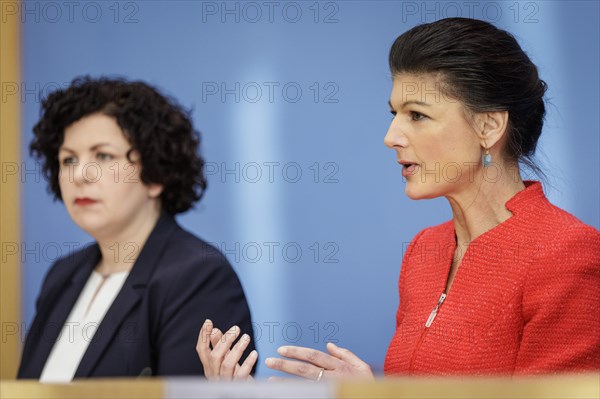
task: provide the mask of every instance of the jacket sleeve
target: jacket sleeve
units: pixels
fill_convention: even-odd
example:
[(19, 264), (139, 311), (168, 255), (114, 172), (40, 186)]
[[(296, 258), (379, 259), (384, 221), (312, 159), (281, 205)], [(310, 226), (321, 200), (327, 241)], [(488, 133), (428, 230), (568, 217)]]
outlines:
[(203, 375), (203, 368), (195, 349), (200, 329), (205, 319), (210, 318), (216, 327), (225, 332), (234, 325), (238, 325), (243, 333), (249, 334), (252, 340), (243, 357), (244, 359), (254, 347), (253, 333), (250, 313), (242, 287), (236, 274), (224, 256), (214, 248), (208, 246), (196, 252), (185, 261), (170, 268), (169, 275), (163, 278), (163, 282), (169, 285), (166, 295), (159, 295), (162, 299), (159, 307), (153, 346), (155, 353), (151, 354), (155, 360), (153, 375)]
[(561, 231), (553, 240), (534, 250), (536, 255), (531, 264), (524, 287), (522, 307), (524, 324), (520, 347), (516, 360), (515, 374), (531, 374), (587, 371), (600, 369), (600, 313), (598, 309), (600, 302), (600, 233), (591, 227), (578, 225), (570, 230)]

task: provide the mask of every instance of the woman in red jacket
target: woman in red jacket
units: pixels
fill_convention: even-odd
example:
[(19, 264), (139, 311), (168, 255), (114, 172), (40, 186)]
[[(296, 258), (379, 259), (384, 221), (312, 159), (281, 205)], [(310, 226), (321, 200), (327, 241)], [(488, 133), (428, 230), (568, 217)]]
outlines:
[[(453, 220), (421, 231), (414, 239), (404, 257), (399, 284), (400, 298), (396, 329), (385, 360), (385, 374), (424, 375), (509, 375), (600, 370), (600, 233), (547, 201), (540, 183), (520, 179), (519, 164), (538, 170), (531, 160), (543, 127), (545, 83), (538, 77), (538, 70), (511, 35), (486, 22), (462, 18), (452, 18), (418, 26), (401, 35), (391, 47), (389, 62), (394, 81), (389, 104), (393, 118), (384, 143), (395, 151), (406, 182), (406, 194), (413, 199), (445, 197), (451, 205)], [(271, 368), (316, 381), (328, 378), (373, 377), (369, 366), (349, 351), (329, 343), (327, 353), (308, 348), (285, 346), (278, 351), (283, 358), (267, 358), (266, 365)], [(229, 351), (236, 334), (216, 342), (211, 352), (206, 337), (221, 337), (205, 322), (197, 348), (208, 378), (245, 378), (251, 365), (234, 366), (248, 341), (241, 341)]]

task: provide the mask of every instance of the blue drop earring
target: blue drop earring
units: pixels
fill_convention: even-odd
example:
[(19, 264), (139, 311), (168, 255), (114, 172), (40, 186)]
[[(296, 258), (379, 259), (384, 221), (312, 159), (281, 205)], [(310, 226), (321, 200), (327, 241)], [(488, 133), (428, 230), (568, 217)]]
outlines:
[(482, 163), (484, 168), (487, 168), (492, 162), (492, 157), (490, 153), (489, 154), (489, 150), (486, 145), (485, 150), (485, 152), (482, 156)]

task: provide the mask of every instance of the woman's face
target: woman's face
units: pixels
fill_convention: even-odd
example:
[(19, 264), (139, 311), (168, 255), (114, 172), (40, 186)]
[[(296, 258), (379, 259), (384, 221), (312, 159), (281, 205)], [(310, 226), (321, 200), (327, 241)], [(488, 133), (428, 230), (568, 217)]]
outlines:
[[(140, 176), (141, 166), (139, 162), (132, 163), (126, 158), (131, 146), (114, 118), (98, 113), (84, 117), (65, 128), (63, 142), (59, 150), (59, 162), (60, 168), (59, 183), (63, 201), (74, 222), (84, 230), (97, 239), (118, 237), (128, 228), (141, 224), (150, 211), (160, 208), (158, 197), (162, 189), (160, 185), (147, 185), (142, 182)], [(134, 152), (131, 157), (135, 160), (138, 155)]]
[(384, 140), (385, 145), (397, 151), (397, 159), (402, 167), (402, 173), (406, 180), (406, 194), (413, 199), (431, 198), (456, 194), (475, 182), (475, 177), (481, 173), (481, 161), (482, 149), (479, 138), (467, 120), (467, 115), (464, 106), (458, 101), (447, 96), (440, 91), (440, 83), (431, 75), (398, 74), (394, 79), (390, 102), (391, 111), (394, 116)]

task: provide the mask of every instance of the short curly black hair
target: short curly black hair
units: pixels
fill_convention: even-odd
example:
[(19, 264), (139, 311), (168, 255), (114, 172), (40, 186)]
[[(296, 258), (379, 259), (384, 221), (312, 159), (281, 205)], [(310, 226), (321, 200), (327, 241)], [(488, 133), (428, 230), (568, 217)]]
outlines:
[(30, 153), (44, 164), (42, 169), (49, 184), (48, 190), (53, 194), (55, 199), (62, 200), (59, 184), (59, 170), (58, 153), (64, 139), (64, 129), (81, 118), (92, 114), (100, 113), (114, 118), (134, 150), (139, 153), (141, 165), (141, 180), (146, 184), (160, 184), (164, 187), (160, 197), (163, 209), (172, 215), (187, 211), (202, 197), (207, 186), (204, 170), (204, 159), (199, 155), (200, 135), (193, 127), (190, 115), (177, 101), (160, 93), (157, 89), (142, 81), (130, 81), (120, 78), (94, 78), (84, 76), (73, 79), (69, 87), (55, 91), (42, 101), (41, 120), (33, 127), (34, 137), (30, 145)]

